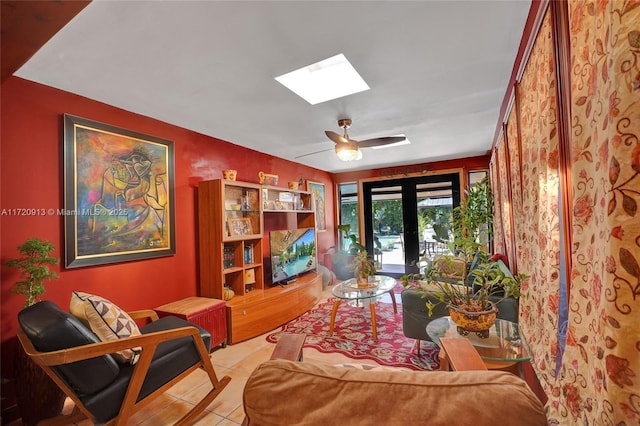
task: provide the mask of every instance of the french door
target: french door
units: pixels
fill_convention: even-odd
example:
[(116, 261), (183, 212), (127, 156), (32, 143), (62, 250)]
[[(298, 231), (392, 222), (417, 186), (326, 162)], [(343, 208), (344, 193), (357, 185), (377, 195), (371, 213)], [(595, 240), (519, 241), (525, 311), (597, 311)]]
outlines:
[(375, 253), (376, 259), (382, 264), (381, 273), (392, 275), (401, 275), (416, 268), (410, 267), (418, 264), (420, 259), (440, 253), (448, 253), (448, 241), (452, 235), (452, 210), (460, 204), (460, 173), (452, 173), (388, 180), (364, 182), (362, 195), (365, 238), (365, 245), (369, 253)]

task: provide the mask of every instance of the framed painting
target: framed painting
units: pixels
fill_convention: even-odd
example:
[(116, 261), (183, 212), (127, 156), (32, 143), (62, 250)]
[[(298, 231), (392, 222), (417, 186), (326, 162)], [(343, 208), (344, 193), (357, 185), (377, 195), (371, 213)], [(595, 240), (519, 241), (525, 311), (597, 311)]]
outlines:
[(162, 139), (71, 115), (64, 114), (64, 205), (65, 227), (65, 266), (71, 268), (175, 255), (174, 166), (174, 150), (172, 141)]
[(251, 222), (249, 218), (239, 217), (241, 218), (228, 218), (228, 226), (229, 236), (233, 236), (250, 235), (253, 233)]
[(315, 211), (316, 227), (319, 232), (326, 231), (325, 200), (325, 188), (324, 184), (307, 180), (307, 191), (311, 193), (315, 201), (315, 205), (316, 213)]

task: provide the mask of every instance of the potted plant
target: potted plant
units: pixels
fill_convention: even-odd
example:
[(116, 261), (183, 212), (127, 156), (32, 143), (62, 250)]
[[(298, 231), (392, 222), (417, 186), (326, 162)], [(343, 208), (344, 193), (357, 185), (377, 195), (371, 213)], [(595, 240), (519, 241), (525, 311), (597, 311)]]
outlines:
[[(337, 226), (341, 239), (348, 241), (344, 250), (337, 249), (333, 247), (336, 251), (332, 256), (332, 269), (337, 278), (341, 280), (345, 280), (354, 277), (354, 270), (352, 266), (355, 256), (362, 252), (366, 252), (365, 246), (360, 243), (357, 235), (351, 232), (351, 224), (342, 224)], [(378, 238), (374, 236), (374, 245), (377, 250), (381, 250), (381, 244)]]
[(53, 244), (48, 241), (44, 241), (37, 238), (31, 238), (17, 248), (21, 257), (8, 260), (4, 265), (8, 267), (12, 267), (19, 270), (23, 280), (15, 282), (13, 293), (24, 295), (26, 298), (23, 308), (33, 305), (36, 301), (37, 297), (41, 295), (45, 292), (44, 281), (59, 278), (57, 273), (49, 269), (49, 265), (58, 265), (59, 259), (50, 255), (55, 249)]
[[(471, 273), (475, 276), (474, 288), (464, 285), (463, 281), (455, 283), (443, 279), (439, 271), (432, 267), (427, 268), (421, 274), (411, 274), (401, 277), (404, 286), (424, 293), (422, 297), (428, 300), (425, 302), (430, 317), (436, 305), (443, 303), (448, 306), (451, 318), (458, 326), (458, 331), (462, 334), (475, 331), (480, 337), (487, 337), (489, 329), (495, 321), (498, 312), (496, 306), (503, 300), (509, 297), (518, 298), (520, 294), (520, 284), (529, 277), (524, 274), (512, 275), (504, 271), (498, 263), (485, 258)], [(424, 290), (428, 287), (429, 291)]]
[(462, 201), (460, 205), (453, 209), (453, 222), (454, 228), (453, 233), (454, 239), (451, 245), (452, 251), (463, 254), (469, 263), (479, 249), (487, 247), (492, 231), (491, 225), (493, 221), (493, 198), (488, 176), (485, 176), (482, 180), (465, 192), (466, 196)]
[[(48, 377), (44, 371), (29, 358), (18, 343), (18, 348), (15, 359), (15, 380), (16, 396), (21, 413), (23, 424), (28, 425), (36, 424), (40, 420), (59, 415), (63, 407), (65, 395), (53, 381)], [(15, 268), (20, 271), (21, 280), (16, 281), (13, 293), (26, 296), (24, 308), (35, 304), (38, 297), (45, 292), (45, 281), (58, 278), (58, 274), (49, 268), (58, 264), (60, 260), (51, 254), (56, 249), (52, 243), (36, 238), (31, 238), (17, 248), (20, 256), (5, 262), (4, 266)]]
[(375, 263), (366, 250), (363, 250), (355, 255), (351, 263), (351, 267), (353, 271), (359, 287), (367, 287), (369, 282), (369, 278), (377, 273)]

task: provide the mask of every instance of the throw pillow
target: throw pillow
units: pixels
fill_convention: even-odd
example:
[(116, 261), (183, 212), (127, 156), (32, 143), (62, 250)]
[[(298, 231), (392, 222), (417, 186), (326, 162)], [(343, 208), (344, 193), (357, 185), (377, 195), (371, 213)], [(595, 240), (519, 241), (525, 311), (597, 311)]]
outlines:
[[(82, 292), (73, 291), (70, 304), (70, 312), (86, 324), (96, 335), (102, 341), (111, 341), (123, 338), (140, 335), (140, 331), (134, 320), (124, 311), (108, 300), (98, 296)], [(139, 358), (141, 347), (127, 349), (113, 354), (118, 361), (125, 363), (135, 364)]]

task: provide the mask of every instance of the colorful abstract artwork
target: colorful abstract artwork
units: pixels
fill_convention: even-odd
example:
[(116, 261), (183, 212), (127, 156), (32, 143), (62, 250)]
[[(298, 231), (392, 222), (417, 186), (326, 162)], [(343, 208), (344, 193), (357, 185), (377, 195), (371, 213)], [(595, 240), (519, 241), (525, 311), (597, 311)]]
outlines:
[(173, 142), (70, 115), (64, 115), (65, 199), (63, 214), (65, 218), (65, 265), (69, 268), (151, 258), (175, 254), (174, 224), (174, 189)]

